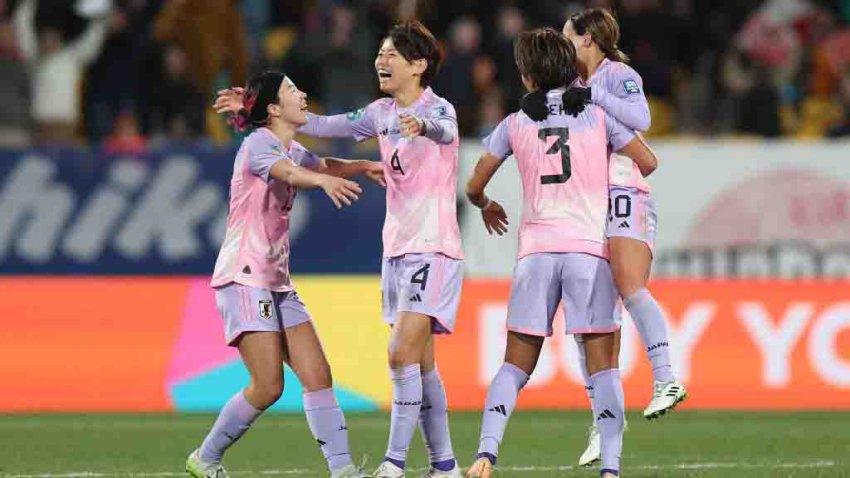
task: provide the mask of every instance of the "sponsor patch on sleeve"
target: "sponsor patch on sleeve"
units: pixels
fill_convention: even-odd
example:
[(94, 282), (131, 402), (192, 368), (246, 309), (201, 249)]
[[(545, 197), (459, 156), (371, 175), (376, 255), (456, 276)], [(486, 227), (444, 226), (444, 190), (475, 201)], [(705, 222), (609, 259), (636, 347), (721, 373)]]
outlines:
[(640, 94), (641, 90), (638, 84), (635, 80), (629, 79), (625, 80), (623, 84), (625, 92), (628, 94)]
[(360, 108), (360, 109), (348, 113), (347, 116), (348, 121), (356, 121), (360, 119), (363, 115), (365, 112), (365, 108)]

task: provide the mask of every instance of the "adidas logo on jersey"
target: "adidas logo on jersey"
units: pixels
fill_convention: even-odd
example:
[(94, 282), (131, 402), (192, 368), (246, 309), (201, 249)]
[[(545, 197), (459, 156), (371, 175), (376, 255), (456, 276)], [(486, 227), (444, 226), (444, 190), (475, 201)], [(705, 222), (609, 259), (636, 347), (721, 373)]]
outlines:
[(616, 418), (616, 417), (610, 410), (606, 409), (598, 415), (597, 420), (600, 420), (610, 418)]
[(628, 222), (626, 221), (624, 221), (619, 224), (618, 228), (629, 228), (630, 226)]
[(421, 296), (418, 294), (416, 294), (410, 298), (409, 301), (412, 302), (422, 302)]
[(503, 416), (507, 416), (506, 409), (504, 405), (498, 405), (487, 410), (499, 413), (503, 415)]

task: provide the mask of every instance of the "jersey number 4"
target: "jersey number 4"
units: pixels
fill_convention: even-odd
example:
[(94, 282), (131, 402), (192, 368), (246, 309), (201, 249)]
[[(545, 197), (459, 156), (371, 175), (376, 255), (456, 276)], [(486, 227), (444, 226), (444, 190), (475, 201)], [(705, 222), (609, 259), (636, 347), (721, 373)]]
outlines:
[(392, 155), (390, 163), (393, 171), (398, 172), (403, 175), (405, 174), (403, 169), (401, 165), (398, 153), (398, 149), (396, 149)]
[(547, 138), (553, 136), (557, 138), (551, 147), (546, 152), (547, 155), (560, 153), (562, 168), (562, 174), (544, 175), (541, 176), (541, 184), (559, 184), (566, 183), (571, 176), (571, 170), (570, 151), (568, 143), (569, 131), (567, 128), (559, 127), (541, 128), (538, 132), (538, 137), (545, 143)]

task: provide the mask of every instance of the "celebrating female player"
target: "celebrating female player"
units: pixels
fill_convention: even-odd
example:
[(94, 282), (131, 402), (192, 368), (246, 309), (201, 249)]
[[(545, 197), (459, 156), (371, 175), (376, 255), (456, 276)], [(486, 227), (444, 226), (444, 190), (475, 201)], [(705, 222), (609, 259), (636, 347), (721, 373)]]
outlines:
[(507, 317), (508, 336), (504, 363), (490, 385), (486, 401), (477, 460), (467, 473), (468, 477), (491, 477), (501, 442), (519, 393), (535, 369), (545, 337), (552, 335), (552, 323), (559, 301), (564, 303), (567, 333), (582, 335), (586, 356), (586, 372), (597, 393), (593, 406), (602, 438), (602, 477), (618, 476), (624, 419), (624, 399), (614, 346), (614, 332), (620, 328), (615, 313), (616, 294), (607, 257), (604, 225), (608, 200), (608, 148), (628, 154), (647, 164), (656, 161), (652, 153), (632, 131), (596, 107), (588, 107), (573, 117), (564, 113), (562, 97), (577, 77), (574, 46), (556, 30), (546, 29), (521, 33), (515, 44), (515, 59), (524, 84), (530, 92), (523, 100), (522, 111), (508, 115), (484, 141), (485, 151), (465, 189), (468, 197), (480, 209), (487, 232), (506, 233), (507, 218), (502, 207), (484, 194), (485, 187), (507, 157), (514, 154), (520, 171), (524, 199), (519, 234), (519, 255), (513, 278)]
[(333, 477), (368, 477), (352, 463), (345, 420), (335, 398), (330, 369), (309, 314), (297, 294), (289, 276), (289, 214), (298, 188), (322, 188), (338, 209), (356, 200), (361, 190), (357, 183), (341, 178), (365, 172), (372, 180), (382, 182), (383, 170), (378, 163), (319, 158), (293, 140), (297, 126), (306, 124), (306, 96), (281, 72), (266, 72), (251, 80), (245, 94), (243, 111), (236, 118), (240, 125), (256, 128), (242, 143), (235, 160), (226, 235), (217, 260), (211, 285), (215, 288), (217, 306), (224, 320), (228, 345), (237, 347), (250, 375), (250, 385), (229, 400), (201, 445), (187, 458), (186, 469), (195, 478), (220, 478), (228, 476), (221, 463), (224, 452), (247, 431), (259, 415), (279, 398), (283, 390), (282, 363), (288, 363), (304, 387), (303, 401), (309, 428), (319, 443)]
[[(644, 177), (654, 170), (641, 168), (627, 157), (613, 154), (610, 163), (610, 198), (607, 228), (611, 266), (617, 288), (625, 306), (634, 321), (652, 365), (654, 386), (652, 398), (643, 415), (649, 419), (660, 417), (688, 396), (685, 387), (676, 381), (672, 371), (666, 320), (660, 307), (646, 287), (649, 278), (652, 259), (652, 250), (656, 229), (656, 213), (649, 186)], [(650, 125), (650, 114), (647, 101), (643, 93), (641, 77), (625, 63), (628, 59), (618, 48), (619, 26), (609, 11), (601, 9), (590, 9), (572, 16), (565, 24), (563, 32), (576, 48), (580, 75), (586, 88), (572, 88), (565, 97), (565, 108), (568, 113), (575, 113), (587, 103), (596, 104), (625, 125), (639, 131), (646, 131)], [(591, 425), (588, 446), (579, 461), (579, 465), (588, 465), (599, 459), (599, 437), (595, 427)], [(588, 394), (592, 403), (594, 391), (585, 375)]]
[[(350, 137), (361, 140), (377, 136), (386, 174), (387, 208), (383, 234), (382, 295), (384, 319), (392, 328), (389, 350), (389, 366), (393, 384), (393, 400), (388, 448), (384, 459), (373, 476), (383, 478), (403, 477), (409, 444), (418, 422), (429, 450), (431, 467), (426, 477), (461, 477), (455, 458), (448, 426), (446, 393), (435, 363), (433, 334), (452, 333), (462, 285), (462, 251), (456, 212), (456, 191), (459, 144), (456, 116), (452, 105), (435, 94), (428, 85), (434, 80), (442, 59), (435, 37), (420, 23), (415, 21), (392, 27), (381, 44), (375, 64), (381, 91), (390, 95), (346, 115), (326, 116), (308, 115), (308, 122), (298, 132), (317, 137)], [(233, 89), (220, 92), (216, 105), (220, 112), (233, 111), (232, 103), (242, 92)]]

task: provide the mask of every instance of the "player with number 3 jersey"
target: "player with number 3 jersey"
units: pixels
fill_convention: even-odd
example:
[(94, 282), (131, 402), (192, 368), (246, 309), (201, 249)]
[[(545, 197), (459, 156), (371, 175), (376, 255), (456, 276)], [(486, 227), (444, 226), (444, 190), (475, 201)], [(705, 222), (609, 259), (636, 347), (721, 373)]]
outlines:
[(522, 110), (507, 116), (484, 141), (485, 153), (479, 161), (466, 189), (469, 199), (480, 208), (487, 230), (502, 235), (508, 223), (503, 208), (484, 194), (484, 188), (509, 155), (514, 155), (520, 172), (523, 194), (522, 216), (519, 227), (519, 256), (512, 281), (507, 318), (508, 336), (504, 363), (489, 386), (479, 443), (478, 459), (468, 472), (467, 477), (490, 477), (493, 471), (504, 432), (520, 392), (535, 369), (545, 337), (553, 335), (552, 322), (559, 303), (563, 303), (567, 333), (582, 335), (588, 355), (586, 367), (598, 395), (593, 407), (602, 433), (602, 476), (618, 476), (624, 417), (622, 384), (614, 351), (614, 333), (621, 326), (615, 312), (617, 297), (609, 265), (605, 229), (608, 200), (608, 148), (642, 159), (653, 155), (633, 131), (594, 105), (573, 116), (565, 114), (562, 99), (577, 75), (574, 46), (556, 30), (544, 29), (521, 33), (515, 44), (516, 62), (529, 93), (522, 101)]

